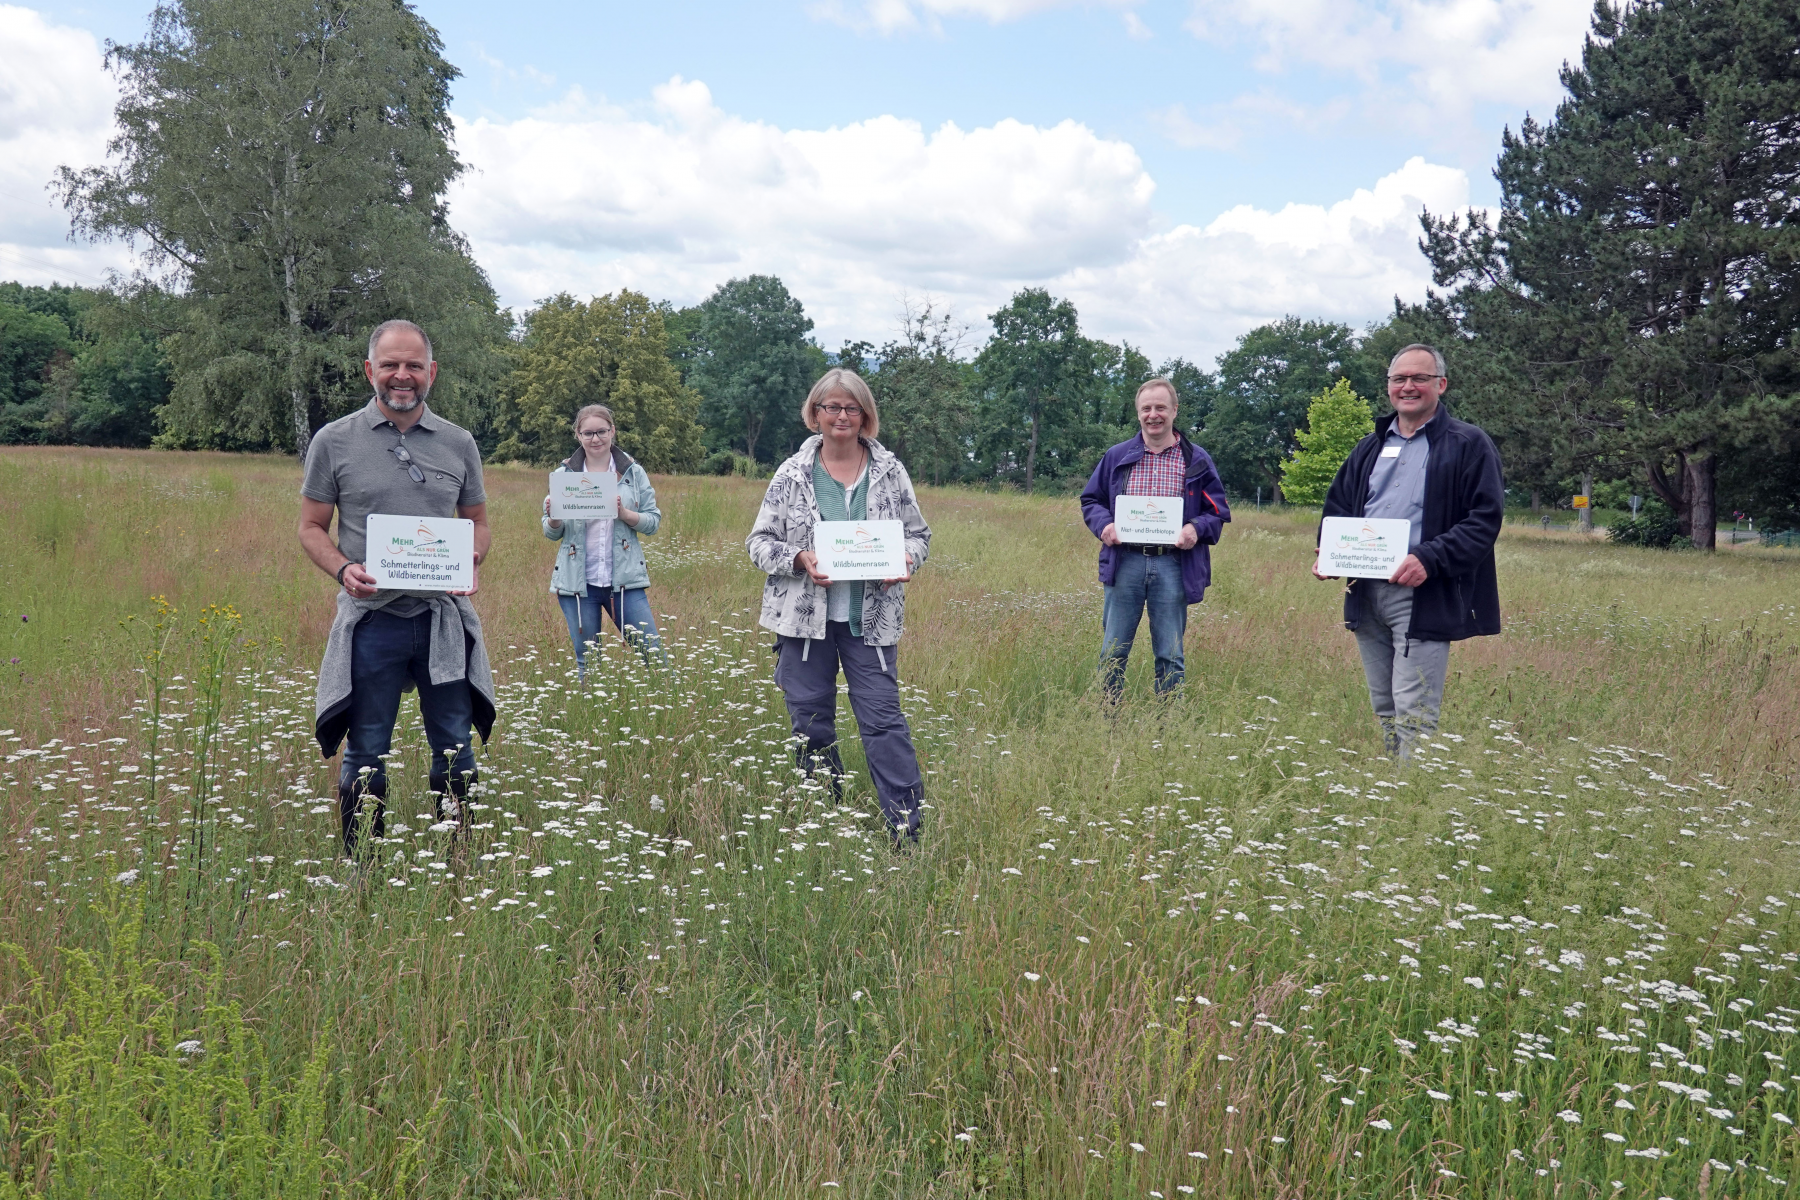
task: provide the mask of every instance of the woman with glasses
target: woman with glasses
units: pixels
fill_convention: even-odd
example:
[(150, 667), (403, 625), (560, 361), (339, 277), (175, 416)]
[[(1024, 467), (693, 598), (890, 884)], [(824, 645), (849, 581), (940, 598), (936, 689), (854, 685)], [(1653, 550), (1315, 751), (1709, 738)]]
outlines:
[(665, 662), (656, 625), (647, 599), (648, 571), (638, 536), (652, 536), (660, 524), (660, 513), (648, 474), (634, 459), (614, 446), (615, 422), (609, 408), (595, 404), (581, 408), (573, 425), (579, 446), (563, 464), (564, 471), (615, 474), (618, 484), (617, 519), (559, 520), (550, 516), (550, 496), (545, 496), (542, 526), (545, 537), (559, 544), (549, 590), (558, 597), (575, 649), (578, 677), (584, 680), (588, 648), (599, 636), (603, 611), (627, 641), (634, 643), (648, 664), (653, 653)]
[[(923, 784), (909, 728), (899, 704), (897, 643), (903, 631), (904, 585), (926, 557), (930, 536), (905, 467), (876, 440), (880, 423), (874, 399), (864, 380), (850, 370), (832, 369), (818, 380), (802, 406), (802, 420), (816, 434), (776, 470), (746, 544), (752, 560), (768, 576), (759, 623), (778, 635), (775, 680), (784, 693), (801, 767), (828, 769), (836, 792), (843, 769), (836, 742), (837, 682), (841, 666), (878, 801), (896, 844), (918, 840)], [(901, 521), (905, 535), (906, 575), (876, 583), (834, 582), (822, 572), (812, 545), (815, 524), (819, 521)]]

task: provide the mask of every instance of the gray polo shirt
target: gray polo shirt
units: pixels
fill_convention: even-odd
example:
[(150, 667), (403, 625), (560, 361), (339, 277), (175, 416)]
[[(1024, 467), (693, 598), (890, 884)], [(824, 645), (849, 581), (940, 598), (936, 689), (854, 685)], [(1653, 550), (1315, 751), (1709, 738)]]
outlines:
[[(486, 503), (477, 443), (467, 431), (425, 408), (418, 422), (403, 435), (381, 412), (372, 397), (366, 407), (328, 424), (315, 434), (309, 449), (301, 492), (305, 498), (337, 506), (337, 546), (352, 562), (363, 562), (366, 548), (366, 518), (370, 513), (431, 517), (454, 517), (458, 508)], [(391, 450), (403, 444), (425, 478), (423, 483), (414, 481), (408, 469)]]
[(1421, 534), (1429, 444), (1422, 427), (1409, 439), (1401, 436), (1395, 422), (1371, 468), (1367, 499), (1362, 516), (1366, 518), (1406, 519), (1410, 522), (1409, 550), (1417, 547), (1421, 540)]

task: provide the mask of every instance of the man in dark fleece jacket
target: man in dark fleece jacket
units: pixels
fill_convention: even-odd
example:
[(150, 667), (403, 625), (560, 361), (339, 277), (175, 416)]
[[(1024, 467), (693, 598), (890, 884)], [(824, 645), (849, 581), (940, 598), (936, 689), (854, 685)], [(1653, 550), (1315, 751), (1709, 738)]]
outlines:
[(1353, 579), (1345, 592), (1345, 625), (1357, 635), (1372, 703), (1389, 753), (1406, 760), (1415, 743), (1435, 733), (1451, 641), (1500, 632), (1494, 545), (1502, 523), (1504, 492), (1498, 451), (1482, 429), (1453, 418), (1441, 402), (1448, 383), (1443, 355), (1433, 347), (1417, 344), (1404, 348), (1390, 363), (1387, 384), (1393, 414), (1378, 421), (1375, 431), (1356, 446), (1336, 476), (1323, 506), (1326, 517), (1407, 519), (1410, 523), (1409, 553), (1389, 580)]

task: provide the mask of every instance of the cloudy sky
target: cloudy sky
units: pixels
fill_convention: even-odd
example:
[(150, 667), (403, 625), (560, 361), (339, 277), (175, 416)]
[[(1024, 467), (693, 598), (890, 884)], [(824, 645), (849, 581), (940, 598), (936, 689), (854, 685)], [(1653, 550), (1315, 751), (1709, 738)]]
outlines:
[[(627, 286), (686, 305), (735, 275), (777, 273), (802, 300), (828, 349), (851, 337), (886, 340), (906, 299), (945, 302), (981, 336), (987, 315), (1020, 286), (1044, 286), (1075, 301), (1090, 333), (1207, 363), (1247, 328), (1289, 313), (1365, 324), (1430, 282), (1417, 246), (1417, 214), (1494, 201), (1491, 167), (1503, 126), (1555, 109), (1560, 64), (1579, 55), (1590, 0), (768, 0), (760, 4), (418, 0), (463, 75), (455, 95), (459, 150), (471, 168), (452, 194), (452, 214), (507, 304), (518, 310), (562, 289), (582, 296)], [(75, 245), (46, 186), (57, 165), (101, 160), (116, 92), (102, 65), (103, 43), (142, 37), (148, 0), (66, 0), (54, 9), (0, 5), (0, 278), (91, 283), (131, 264), (126, 247)]]

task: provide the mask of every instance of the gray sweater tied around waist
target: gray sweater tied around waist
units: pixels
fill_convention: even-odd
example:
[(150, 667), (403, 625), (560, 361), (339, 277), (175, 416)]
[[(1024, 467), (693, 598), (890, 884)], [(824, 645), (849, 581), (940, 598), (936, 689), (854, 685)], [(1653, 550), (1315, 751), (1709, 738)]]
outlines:
[[(495, 718), (494, 685), (478, 615), (468, 597), (435, 593), (413, 596), (431, 607), (432, 623), (429, 676), (433, 686), (466, 678), (472, 691), (474, 727), (485, 743), (489, 738)], [(315, 709), (315, 735), (324, 757), (333, 757), (349, 728), (352, 685), (352, 651), (354, 630), (367, 614), (378, 611), (407, 593), (385, 590), (368, 599), (357, 599), (340, 590), (336, 610), (319, 671)], [(404, 690), (414, 690), (409, 677)]]

